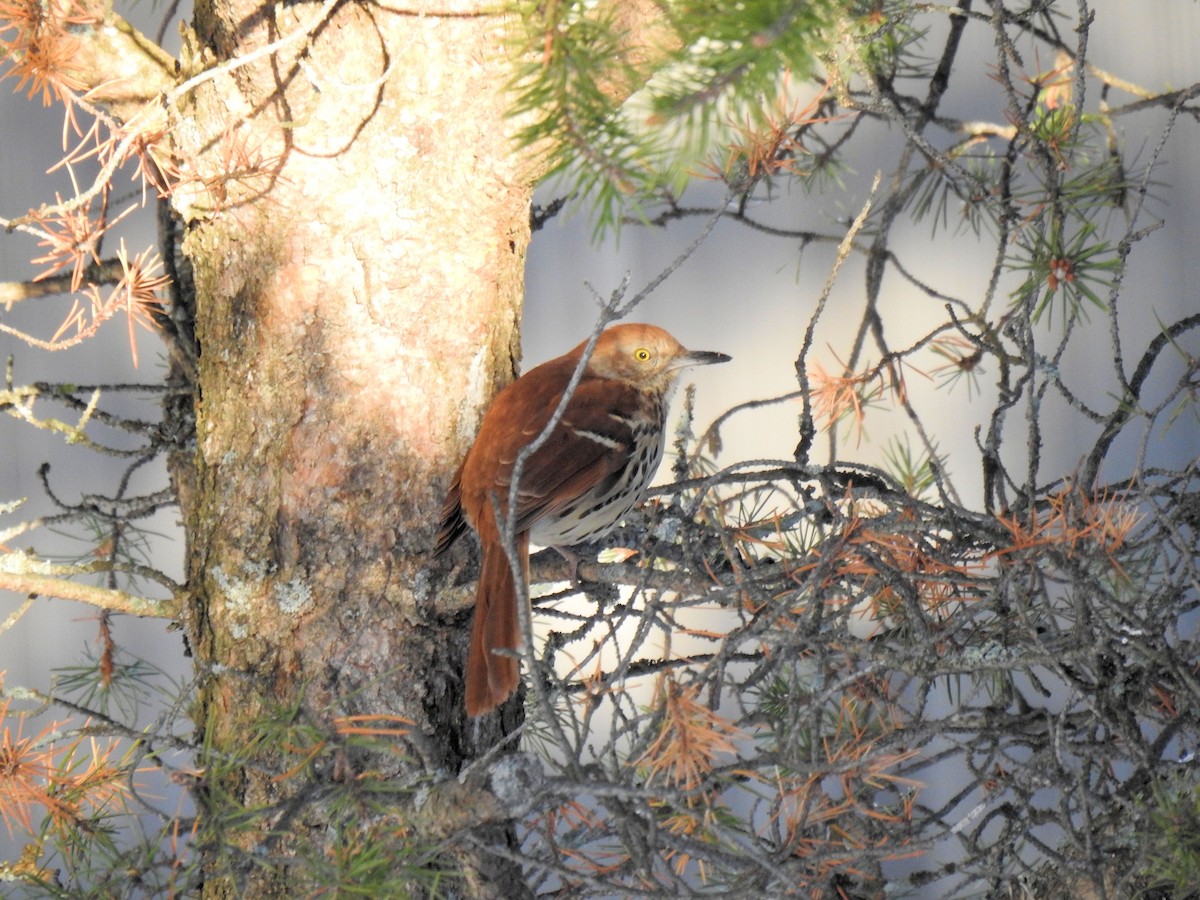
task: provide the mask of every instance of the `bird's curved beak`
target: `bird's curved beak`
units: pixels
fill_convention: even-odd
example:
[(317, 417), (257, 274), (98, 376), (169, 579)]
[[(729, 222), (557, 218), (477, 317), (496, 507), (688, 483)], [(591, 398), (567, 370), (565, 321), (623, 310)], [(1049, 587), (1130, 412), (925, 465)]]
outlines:
[(688, 351), (687, 353), (679, 357), (673, 368), (681, 368), (702, 365), (708, 365), (727, 362), (731, 360), (730, 356), (722, 353), (711, 351)]

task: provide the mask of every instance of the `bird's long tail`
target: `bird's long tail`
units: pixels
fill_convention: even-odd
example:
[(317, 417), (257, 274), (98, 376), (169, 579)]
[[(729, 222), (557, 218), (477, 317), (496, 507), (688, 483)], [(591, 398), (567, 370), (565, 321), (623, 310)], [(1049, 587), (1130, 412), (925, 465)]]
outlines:
[[(490, 711), (510, 697), (519, 685), (519, 666), (516, 656), (492, 652), (498, 650), (516, 651), (521, 644), (517, 608), (517, 593), (511, 565), (500, 540), (484, 540), (482, 566), (478, 587), (466, 674), (466, 711), (469, 716), (477, 716)], [(516, 551), (525, 568), (525, 583), (528, 584), (528, 562), (529, 534), (525, 532), (517, 536)]]

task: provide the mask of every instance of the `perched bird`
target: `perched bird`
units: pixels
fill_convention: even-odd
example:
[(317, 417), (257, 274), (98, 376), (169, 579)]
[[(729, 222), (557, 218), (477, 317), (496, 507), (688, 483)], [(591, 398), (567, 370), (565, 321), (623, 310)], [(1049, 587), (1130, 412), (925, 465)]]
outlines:
[[(577, 387), (548, 439), (528, 457), (520, 474), (515, 513), (515, 550), (528, 583), (529, 544), (565, 547), (603, 536), (640, 500), (663, 456), (667, 398), (681, 368), (729, 361), (725, 354), (687, 350), (663, 329), (643, 324), (620, 324), (602, 331)], [(469, 524), (480, 537), (482, 560), (466, 674), (466, 711), (471, 717), (486, 713), (507, 699), (519, 685), (518, 659), (495, 650), (514, 650), (520, 645), (516, 585), (502, 537), (515, 461), (521, 450), (536, 439), (550, 421), (583, 354), (586, 341), (564, 355), (536, 367), (500, 391), (486, 413), (477, 436), (453, 480), (445, 502), (435, 555), (444, 554)]]

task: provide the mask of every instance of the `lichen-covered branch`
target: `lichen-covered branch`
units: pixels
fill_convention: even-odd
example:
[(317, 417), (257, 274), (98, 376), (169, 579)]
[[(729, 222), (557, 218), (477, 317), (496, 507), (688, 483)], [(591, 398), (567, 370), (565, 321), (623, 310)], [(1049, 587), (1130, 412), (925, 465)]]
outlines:
[[(158, 572), (142, 567), (131, 568), (111, 565), (101, 562), (74, 565), (49, 563), (19, 552), (10, 552), (0, 556), (0, 588), (22, 594), (78, 601), (106, 611), (163, 618), (174, 618), (179, 612), (182, 588), (172, 583)], [(81, 583), (71, 578), (121, 571), (151, 578), (173, 590), (173, 596), (164, 600), (151, 599), (122, 590)]]

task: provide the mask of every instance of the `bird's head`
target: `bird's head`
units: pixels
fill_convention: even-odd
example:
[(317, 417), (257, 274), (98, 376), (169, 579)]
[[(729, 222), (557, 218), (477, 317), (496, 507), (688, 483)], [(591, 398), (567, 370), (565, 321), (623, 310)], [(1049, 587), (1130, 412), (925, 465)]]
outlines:
[(729, 361), (730, 357), (718, 352), (688, 350), (666, 331), (653, 325), (628, 323), (613, 326), (605, 330), (599, 337), (588, 367), (589, 374), (628, 382), (641, 389), (661, 392), (667, 390), (681, 369), (689, 366), (715, 364)]

